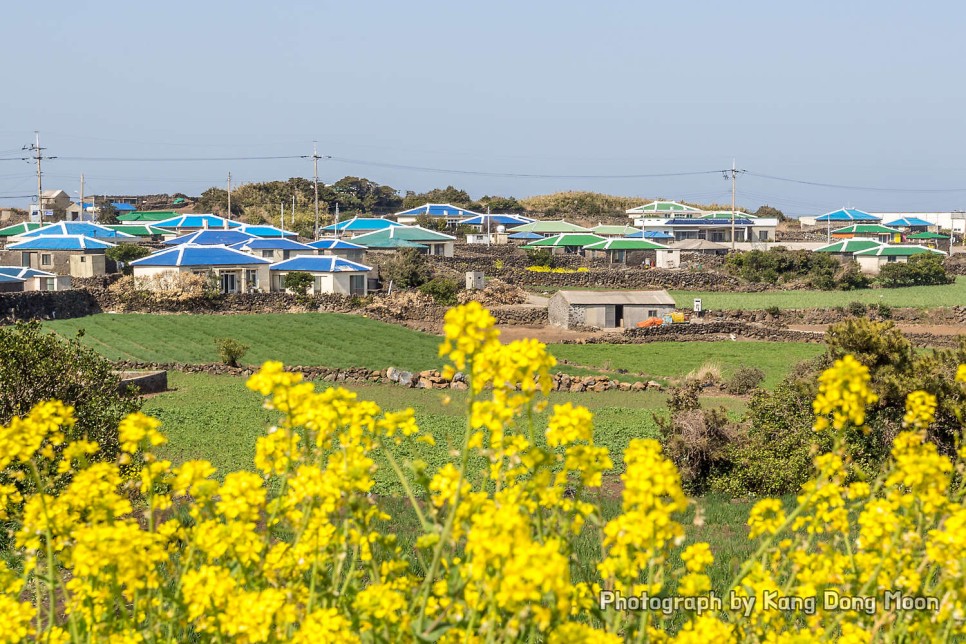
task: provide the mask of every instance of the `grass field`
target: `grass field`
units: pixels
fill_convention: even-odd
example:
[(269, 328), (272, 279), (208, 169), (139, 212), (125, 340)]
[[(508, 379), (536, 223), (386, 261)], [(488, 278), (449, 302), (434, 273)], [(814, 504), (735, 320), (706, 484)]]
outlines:
[(280, 360), (289, 365), (322, 365), (336, 368), (361, 367), (380, 369), (390, 366), (419, 370), (438, 367), (441, 363), (437, 356), (438, 337), (353, 315), (326, 313), (300, 313), (296, 314), (219, 315), (170, 315), (104, 314), (45, 323), (47, 327), (59, 333), (72, 336), (81, 328), (85, 332), (80, 341), (110, 359), (170, 362), (207, 363), (219, 361), (214, 338), (231, 337), (251, 347), (242, 362), (259, 365), (268, 359)]
[[(110, 359), (167, 362), (206, 363), (219, 361), (214, 338), (230, 336), (251, 347), (241, 362), (256, 365), (273, 358), (289, 365), (318, 365), (338, 368), (357, 367), (380, 369), (392, 366), (414, 370), (432, 369), (442, 364), (437, 356), (439, 337), (357, 316), (303, 313), (299, 314), (215, 315), (166, 315), (106, 314), (44, 323), (49, 328), (68, 337), (84, 330), (81, 342)], [(551, 345), (550, 352), (575, 364), (561, 366), (558, 370), (577, 375), (601, 373), (626, 381), (651, 378), (662, 381), (683, 375), (709, 361), (718, 362), (726, 376), (742, 365), (758, 366), (766, 372), (768, 385), (778, 381), (795, 362), (821, 352), (817, 345), (753, 342), (731, 343), (693, 343), (673, 342), (642, 345)]]
[(684, 342), (657, 342), (645, 344), (616, 344), (556, 345), (551, 348), (554, 355), (577, 365), (593, 365), (609, 370), (625, 370), (632, 374), (643, 374), (661, 380), (681, 376), (710, 362), (720, 365), (723, 377), (727, 378), (740, 366), (759, 367), (766, 375), (764, 387), (771, 387), (778, 383), (796, 363), (816, 356), (824, 352), (824, 345), (803, 343), (727, 342), (688, 343)]
[[(242, 377), (173, 373), (168, 374), (171, 391), (147, 398), (143, 410), (161, 420), (170, 442), (162, 450), (164, 456), (176, 463), (197, 458), (209, 459), (221, 472), (251, 468), (255, 441), (277, 417), (277, 413), (263, 410), (260, 395), (246, 389)], [(430, 463), (439, 462), (443, 453), (460, 445), (464, 424), (463, 411), (464, 399), (460, 392), (403, 388), (395, 385), (367, 385), (353, 387), (360, 397), (374, 401), (387, 411), (413, 407), (422, 430), (432, 433), (437, 443), (436, 448), (421, 444), (402, 450), (402, 458), (420, 458)], [(657, 437), (657, 428), (652, 415), (664, 413), (665, 395), (652, 391), (630, 393), (610, 391), (601, 393), (579, 394), (553, 393), (549, 398), (551, 405), (571, 401), (587, 406), (595, 413), (595, 440), (617, 454), (622, 453), (632, 438)], [(377, 476), (377, 493), (393, 495), (402, 493), (386, 465), (380, 462), (381, 469)], [(731, 398), (706, 398), (705, 404), (724, 407), (734, 414), (743, 413), (744, 402)], [(537, 434), (543, 434), (547, 412), (534, 419)], [(448, 395), (452, 399), (449, 405), (442, 403)]]
[(884, 289), (865, 289), (854, 291), (775, 291), (756, 293), (681, 291), (669, 291), (679, 307), (690, 308), (694, 298), (701, 298), (704, 310), (759, 310), (774, 306), (784, 309), (819, 308), (846, 306), (852, 302), (883, 304), (893, 307), (908, 307), (931, 308), (966, 304), (966, 277), (959, 276), (954, 284), (938, 286), (926, 286)]

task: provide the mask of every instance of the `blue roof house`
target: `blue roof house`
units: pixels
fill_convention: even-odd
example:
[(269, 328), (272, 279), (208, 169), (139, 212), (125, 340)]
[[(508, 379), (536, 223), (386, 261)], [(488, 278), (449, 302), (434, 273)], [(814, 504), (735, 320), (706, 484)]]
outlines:
[(309, 273), (313, 278), (313, 282), (307, 293), (320, 294), (327, 293), (354, 296), (367, 296), (367, 279), (370, 267), (332, 255), (302, 255), (270, 266), (271, 280), (271, 291), (276, 292), (286, 292), (285, 279), (288, 274), (295, 272)]
[(908, 216), (893, 220), (884, 224), (889, 227), (899, 229), (907, 233), (927, 232), (934, 227), (934, 224), (920, 218)]
[(165, 241), (164, 244), (168, 246), (175, 246), (183, 244), (208, 245), (231, 245), (251, 240), (257, 238), (252, 235), (235, 229), (204, 229)]
[(216, 229), (241, 228), (242, 224), (238, 222), (226, 219), (222, 217), (211, 214), (184, 214), (153, 223), (154, 226), (173, 230), (179, 234), (184, 234), (204, 229)]
[(23, 280), (23, 291), (47, 291), (66, 290), (71, 288), (71, 277), (66, 275), (59, 276), (53, 273), (33, 268), (20, 266), (0, 266), (0, 277), (5, 276)]
[(464, 219), (482, 216), (482, 214), (473, 211), (448, 204), (436, 204), (428, 203), (421, 206), (395, 213), (396, 220), (400, 223), (405, 224), (416, 224), (419, 217), (424, 216), (434, 219), (443, 219), (447, 224), (454, 225)]
[(300, 255), (317, 255), (319, 251), (312, 246), (282, 237), (272, 238), (263, 238), (257, 237), (230, 245), (231, 248), (245, 252), (276, 262), (285, 260)]
[(243, 224), (238, 230), (258, 237), (269, 238), (282, 238), (295, 239), (299, 236), (297, 232), (289, 231), (267, 224)]
[(340, 239), (330, 238), (323, 238), (313, 242), (309, 242), (308, 245), (316, 249), (320, 255), (330, 255), (340, 257), (355, 262), (363, 262), (367, 248), (366, 246)]
[(19, 292), (23, 292), (25, 289), (25, 279), (6, 274), (0, 273), (0, 293)]
[(371, 218), (353, 217), (353, 218), (323, 227), (321, 230), (327, 233), (338, 233), (353, 236), (386, 229), (395, 226), (400, 226), (401, 224), (392, 220), (381, 218)]
[(187, 243), (160, 251), (130, 263), (134, 276), (143, 279), (143, 283), (150, 287), (163, 284), (164, 277), (177, 273), (185, 273), (208, 276), (214, 280), (222, 293), (243, 293), (267, 291), (269, 287), (268, 270), (271, 261), (240, 250), (221, 245), (202, 245)]
[(0, 252), (0, 264), (27, 267), (61, 275), (69, 275), (75, 278), (84, 278), (105, 275), (107, 265), (104, 251), (116, 245), (110, 242), (81, 235), (53, 234), (28, 238), (13, 244), (8, 244), (3, 252)]
[(45, 236), (56, 235), (83, 236), (95, 239), (104, 239), (119, 242), (134, 242), (138, 241), (135, 236), (90, 222), (80, 222), (62, 221), (16, 235), (15, 239), (20, 240)]
[(843, 208), (827, 213), (815, 218), (816, 223), (841, 223), (845, 224), (852, 223), (859, 223), (880, 222), (881, 218), (861, 210), (852, 208)]

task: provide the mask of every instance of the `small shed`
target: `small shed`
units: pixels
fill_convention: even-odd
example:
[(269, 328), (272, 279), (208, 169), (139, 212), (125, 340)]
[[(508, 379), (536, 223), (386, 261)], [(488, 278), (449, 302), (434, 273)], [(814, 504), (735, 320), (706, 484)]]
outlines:
[(551, 297), (548, 306), (549, 320), (551, 324), (565, 328), (571, 328), (579, 326), (590, 326), (607, 329), (633, 328), (640, 322), (653, 317), (663, 317), (674, 310), (675, 302), (666, 291), (634, 291), (624, 290), (602, 291), (573, 291), (561, 290)]

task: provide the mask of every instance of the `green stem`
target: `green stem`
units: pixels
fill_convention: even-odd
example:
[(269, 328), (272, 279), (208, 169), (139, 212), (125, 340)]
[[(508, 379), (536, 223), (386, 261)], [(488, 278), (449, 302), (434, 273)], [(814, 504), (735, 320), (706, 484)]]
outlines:
[(408, 480), (404, 475), (396, 460), (391, 453), (388, 446), (384, 446), (384, 451), (386, 455), (387, 459), (400, 482), (419, 520), (423, 532), (429, 531), (430, 525), (416, 499), (414, 493)]

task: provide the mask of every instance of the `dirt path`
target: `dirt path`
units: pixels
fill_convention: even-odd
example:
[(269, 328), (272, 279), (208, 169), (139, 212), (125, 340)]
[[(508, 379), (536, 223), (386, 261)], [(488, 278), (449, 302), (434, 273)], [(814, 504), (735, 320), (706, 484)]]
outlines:
[[(904, 333), (919, 333), (944, 336), (953, 336), (966, 334), (966, 327), (959, 325), (935, 325), (913, 324), (899, 324), (895, 325)], [(813, 325), (789, 325), (788, 329), (799, 331), (825, 332), (829, 325), (825, 324), (815, 324)]]
[(594, 337), (596, 333), (575, 331), (552, 326), (498, 325), (501, 340), (505, 342), (528, 338), (535, 338), (547, 344), (568, 340), (584, 339)]

